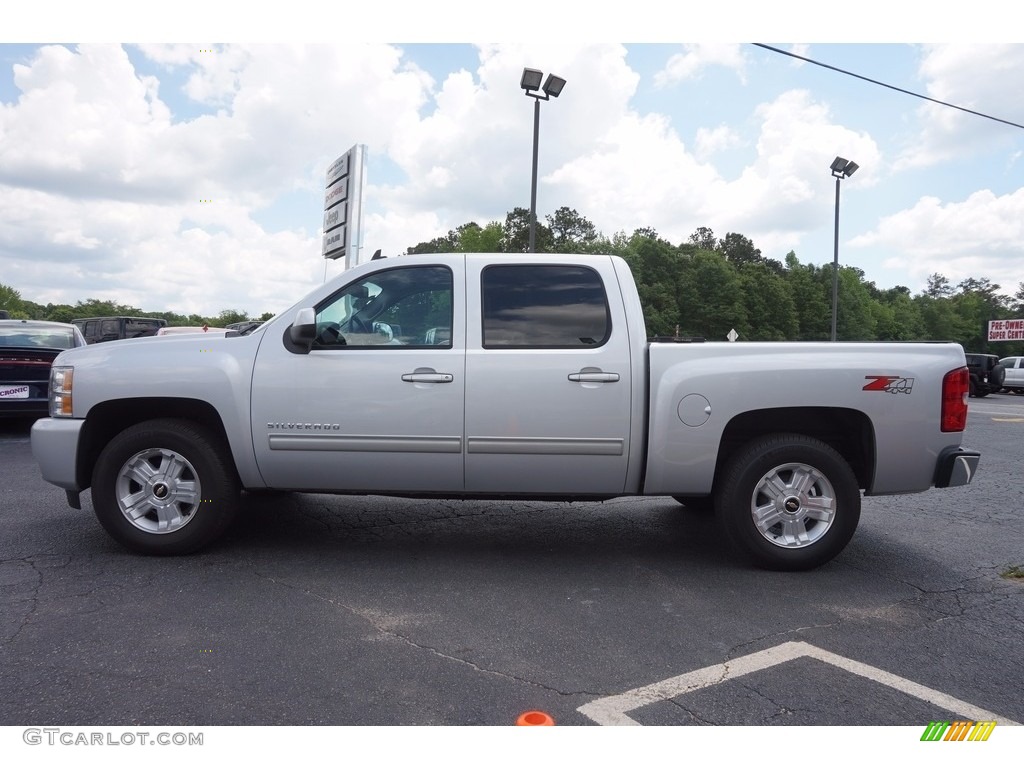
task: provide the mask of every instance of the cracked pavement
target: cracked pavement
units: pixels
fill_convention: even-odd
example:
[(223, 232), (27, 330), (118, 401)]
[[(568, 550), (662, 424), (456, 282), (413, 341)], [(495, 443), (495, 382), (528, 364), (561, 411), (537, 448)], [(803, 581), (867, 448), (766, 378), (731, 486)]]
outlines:
[[(797, 640), (904, 677), (1014, 720), (1024, 722), (1024, 581), (1000, 576), (1010, 566), (1024, 564), (1024, 485), (1018, 467), (1024, 423), (993, 421), (993, 414), (1024, 414), (1024, 397), (999, 395), (973, 401), (965, 444), (982, 450), (982, 463), (973, 486), (910, 496), (865, 499), (860, 528), (849, 548), (831, 564), (806, 574), (754, 571), (730, 553), (713, 519), (663, 498), (586, 503), (494, 502), (256, 494), (245, 497), (241, 519), (217, 547), (187, 558), (145, 558), (126, 553), (107, 537), (93, 517), (87, 492), (80, 512), (67, 508), (61, 491), (43, 482), (29, 453), (27, 424), (0, 423), (0, 725), (315, 725), (504, 725), (526, 710), (543, 709), (560, 724), (593, 724), (578, 708), (590, 702)], [(629, 715), (644, 725), (919, 725), (951, 714), (809, 657), (641, 707)]]

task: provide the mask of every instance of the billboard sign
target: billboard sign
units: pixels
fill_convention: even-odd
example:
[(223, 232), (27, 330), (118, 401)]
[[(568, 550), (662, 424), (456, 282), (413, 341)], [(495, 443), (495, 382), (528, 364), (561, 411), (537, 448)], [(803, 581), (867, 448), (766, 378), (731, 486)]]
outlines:
[(1020, 319), (1010, 319), (1006, 320), (990, 320), (988, 324), (988, 341), (1019, 341), (1024, 340), (1024, 320)]

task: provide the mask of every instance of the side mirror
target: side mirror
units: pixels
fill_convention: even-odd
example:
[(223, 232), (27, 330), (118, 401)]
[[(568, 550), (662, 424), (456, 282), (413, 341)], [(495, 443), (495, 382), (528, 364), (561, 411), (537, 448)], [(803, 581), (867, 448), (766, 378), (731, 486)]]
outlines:
[(294, 351), (303, 354), (309, 353), (316, 334), (315, 310), (310, 307), (299, 309), (292, 324), (287, 331), (288, 337), (291, 342), (290, 348)]

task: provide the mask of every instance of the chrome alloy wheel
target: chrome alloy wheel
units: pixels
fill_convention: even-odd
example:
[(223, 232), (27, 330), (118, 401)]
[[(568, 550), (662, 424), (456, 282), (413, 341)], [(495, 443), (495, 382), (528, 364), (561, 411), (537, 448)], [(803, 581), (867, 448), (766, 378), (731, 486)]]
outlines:
[(832, 525), (837, 508), (836, 493), (829, 481), (822, 472), (811, 466), (801, 463), (787, 463), (771, 469), (758, 482), (751, 497), (751, 515), (756, 529), (766, 540), (779, 547), (793, 549), (809, 546), (822, 538)]
[(117, 475), (115, 486), (116, 499), (120, 511), (131, 524), (142, 531), (160, 534), (178, 531), (193, 520), (202, 500), (199, 477), (191, 463), (179, 453), (168, 449), (153, 448), (138, 452), (124, 463)]

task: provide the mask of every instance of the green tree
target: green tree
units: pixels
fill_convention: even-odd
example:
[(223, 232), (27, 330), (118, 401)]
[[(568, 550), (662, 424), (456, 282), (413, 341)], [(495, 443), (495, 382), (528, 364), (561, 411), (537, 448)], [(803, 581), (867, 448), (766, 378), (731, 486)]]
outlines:
[(959, 292), (953, 296), (952, 301), (963, 324), (964, 334), (959, 340), (966, 350), (983, 352), (988, 350), (987, 329), (990, 320), (1003, 318), (1009, 308), (1009, 299), (998, 293), (1000, 286), (992, 283), (988, 278), (966, 278), (957, 285)]
[[(837, 325), (836, 339), (847, 341), (869, 341), (875, 339), (875, 313), (871, 310), (874, 301), (868, 288), (863, 279), (864, 275), (863, 271), (857, 268), (842, 266), (839, 271)], [(831, 264), (828, 269), (831, 274)]]
[[(506, 219), (503, 227), (502, 252), (509, 253), (529, 253), (529, 235), (530, 213), (529, 209), (517, 207), (506, 215)], [(553, 237), (550, 228), (537, 221), (535, 227), (535, 252), (543, 253), (552, 251)]]
[(248, 313), (232, 309), (226, 309), (221, 311), (217, 317), (209, 325), (216, 327), (225, 327), (230, 324), (242, 322), (250, 320)]
[(763, 340), (774, 341), (795, 340), (799, 333), (799, 319), (789, 283), (766, 264), (758, 261), (740, 261), (737, 270), (739, 275), (743, 301), (747, 316), (747, 323), (737, 329), (742, 339), (758, 341)]
[(723, 239), (719, 241), (717, 249), (733, 264), (757, 262), (762, 260), (761, 251), (755, 247), (751, 240), (741, 234), (729, 232)]
[(795, 305), (798, 322), (797, 340), (829, 340), (831, 333), (831, 270), (825, 275), (824, 270), (812, 264), (802, 265), (793, 251), (789, 251), (786, 258), (787, 269), (785, 277), (790, 287), (790, 293)]
[(653, 230), (637, 230), (625, 244), (625, 256), (634, 275), (644, 312), (646, 331), (649, 336), (673, 336), (680, 322), (681, 316), (678, 300), (679, 282), (683, 269), (682, 259), (670, 243), (657, 237)]
[(717, 249), (717, 241), (713, 232), (710, 228), (701, 226), (689, 236), (689, 242), (697, 248), (702, 250), (711, 251)]
[(594, 224), (579, 214), (576, 210), (564, 206), (557, 209), (554, 214), (545, 216), (552, 236), (552, 252), (569, 253), (587, 252), (589, 247), (597, 240), (598, 234)]
[(24, 311), (23, 301), (19, 291), (7, 285), (0, 284), (0, 309), (7, 311), (12, 319), (29, 319), (27, 315)]
[(456, 248), (457, 252), (474, 253), (496, 253), (501, 251), (503, 228), (501, 222), (493, 221), (482, 228), (477, 223), (468, 223), (458, 227), (458, 243)]
[(875, 339), (886, 341), (907, 341), (925, 339), (925, 326), (918, 306), (912, 300), (909, 289), (903, 286), (896, 287), (879, 292), (871, 308), (875, 322)]
[(746, 327), (748, 321), (739, 276), (720, 253), (699, 251), (690, 258), (685, 260), (685, 267), (682, 271), (678, 295), (682, 330), (686, 335), (701, 336), (715, 340), (725, 340), (730, 330)]
[(409, 254), (420, 254), (451, 253), (456, 251), (458, 247), (459, 236), (457, 230), (451, 230), (447, 235), (427, 241), (421, 242), (414, 246), (408, 248), (406, 252)]
[(932, 273), (927, 280), (927, 287), (924, 294), (932, 298), (941, 298), (949, 296), (953, 294), (954, 290), (946, 277), (938, 273)]

